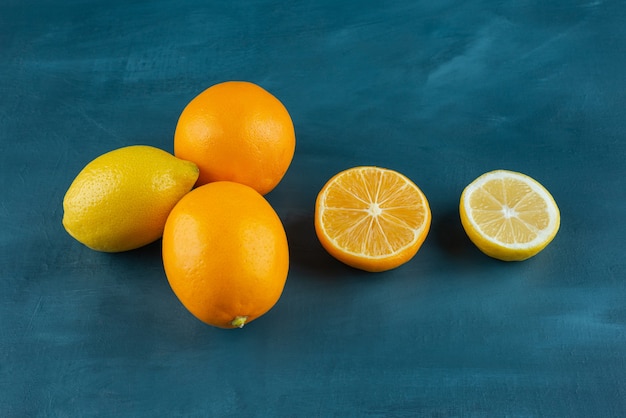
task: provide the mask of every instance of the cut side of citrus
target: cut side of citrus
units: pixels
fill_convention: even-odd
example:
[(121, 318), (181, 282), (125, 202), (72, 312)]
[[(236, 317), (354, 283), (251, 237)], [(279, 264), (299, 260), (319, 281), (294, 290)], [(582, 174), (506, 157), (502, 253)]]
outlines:
[(370, 166), (362, 166), (348, 169), (337, 174), (329, 180), (318, 194), (315, 210), (315, 223), (316, 233), (323, 247), (334, 257), (350, 266), (372, 272), (386, 271), (397, 267), (412, 259), (424, 241), (429, 231), (431, 222), (431, 214), (428, 202), (422, 191), (407, 177), (393, 170)]
[(505, 170), (495, 170), (482, 175), (467, 186), (462, 193), (460, 203), (460, 214), (462, 225), (471, 241), (484, 253), (494, 258), (506, 261), (519, 261), (527, 259), (535, 255), (545, 248), (554, 238), (560, 226), (560, 212), (552, 195), (538, 182), (529, 176), (516, 172)]

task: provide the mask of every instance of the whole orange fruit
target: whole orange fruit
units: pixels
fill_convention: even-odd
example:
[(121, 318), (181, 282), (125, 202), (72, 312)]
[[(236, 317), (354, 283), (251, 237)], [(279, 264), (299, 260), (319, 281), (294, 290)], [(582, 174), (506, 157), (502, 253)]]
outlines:
[(201, 186), (186, 194), (176, 205), (167, 219), (162, 242), (162, 252), (164, 267), (170, 286), (183, 305), (196, 317), (207, 324), (222, 328), (242, 327), (270, 310), (280, 298), (288, 275), (289, 261), (287, 238), (282, 224), (277, 214), (264, 197), (249, 186), (233, 182), (221, 181)]
[(189, 102), (180, 115), (175, 131), (174, 144), (174, 152), (177, 157), (193, 162), (200, 168), (200, 174), (196, 184), (201, 185), (215, 181), (232, 181), (248, 185), (262, 194), (266, 194), (278, 184), (285, 174), (292, 160), (295, 149), (295, 132), (292, 120), (286, 108), (275, 96), (256, 84), (242, 81), (227, 81), (209, 87)]

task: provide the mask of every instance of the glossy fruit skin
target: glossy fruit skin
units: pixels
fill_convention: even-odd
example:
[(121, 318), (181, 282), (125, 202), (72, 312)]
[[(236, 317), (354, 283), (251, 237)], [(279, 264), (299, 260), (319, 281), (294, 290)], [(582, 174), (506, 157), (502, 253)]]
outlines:
[(234, 328), (244, 326), (233, 322), (244, 317), (247, 324), (269, 311), (280, 298), (287, 278), (289, 266), (289, 255), (287, 239), (283, 226), (277, 214), (263, 196), (248, 186), (232, 182), (222, 181), (200, 186), (181, 199), (168, 218), (163, 236), (163, 263), (170, 286), (183, 305), (197, 318), (210, 325), (222, 328)]
[(158, 148), (142, 145), (134, 145), (110, 151), (98, 157), (85, 166), (73, 181), (66, 193), (63, 201), (64, 213), (62, 223), (68, 233), (77, 240), (93, 250), (105, 252), (118, 252), (130, 250), (146, 245), (160, 238), (170, 211), (181, 197), (191, 190), (198, 176), (198, 167), (193, 163), (182, 160)]
[(196, 185), (201, 185), (215, 181), (232, 181), (248, 185), (264, 195), (273, 189), (282, 179), (291, 163), (295, 150), (295, 132), (292, 120), (286, 108), (276, 97), (256, 84), (243, 81), (227, 81), (209, 87), (189, 102), (180, 115), (175, 131), (174, 142), (174, 152), (177, 157), (196, 163), (201, 171)]

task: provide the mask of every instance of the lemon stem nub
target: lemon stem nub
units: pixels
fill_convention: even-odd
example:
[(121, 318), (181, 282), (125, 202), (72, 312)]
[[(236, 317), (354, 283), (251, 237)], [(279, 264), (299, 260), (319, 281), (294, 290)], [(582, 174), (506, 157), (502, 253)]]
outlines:
[(234, 326), (232, 327), (242, 328), (245, 324), (248, 317), (246, 316), (236, 316), (231, 322), (231, 324)]

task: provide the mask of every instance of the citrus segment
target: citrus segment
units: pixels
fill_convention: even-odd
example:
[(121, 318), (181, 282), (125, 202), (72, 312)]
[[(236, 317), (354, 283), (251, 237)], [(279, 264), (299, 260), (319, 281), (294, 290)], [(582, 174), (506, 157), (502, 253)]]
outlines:
[(329, 180), (319, 193), (316, 201), (315, 220), (316, 233), (323, 247), (334, 257), (351, 266), (369, 271), (385, 271), (399, 266), (407, 262), (415, 255), (429, 231), (431, 219), (430, 209), (426, 198), (420, 189), (405, 176), (395, 171), (378, 167), (364, 166), (349, 169), (341, 172)]
[(538, 253), (552, 241), (560, 226), (560, 212), (551, 194), (539, 183), (527, 175), (507, 170), (497, 170), (483, 174), (468, 185), (462, 193), (460, 205), (460, 213), (462, 224), (470, 240), (482, 251), (492, 257), (507, 261), (518, 261), (526, 259)]

